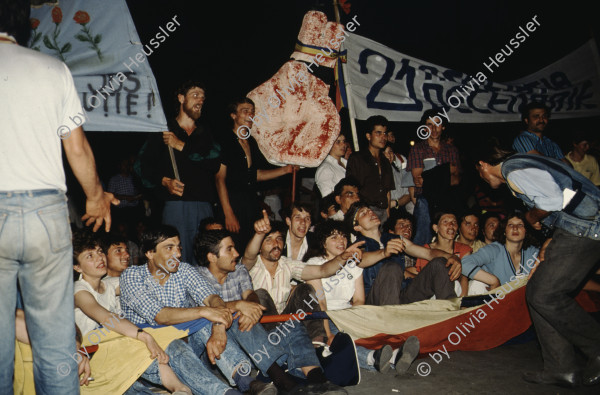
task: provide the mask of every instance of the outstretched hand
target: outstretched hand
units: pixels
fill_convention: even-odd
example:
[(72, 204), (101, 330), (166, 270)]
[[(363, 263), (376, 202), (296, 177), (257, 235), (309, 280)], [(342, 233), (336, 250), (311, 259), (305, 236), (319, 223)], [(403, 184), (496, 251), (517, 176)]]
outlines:
[(107, 192), (103, 192), (102, 198), (95, 200), (86, 199), (86, 213), (82, 216), (81, 220), (84, 221), (86, 226), (88, 226), (94, 223), (93, 231), (96, 232), (101, 226), (104, 221), (106, 233), (110, 231), (111, 223), (110, 204), (117, 205), (121, 202), (111, 193)]
[(345, 261), (349, 260), (350, 258), (354, 258), (357, 262), (358, 264), (362, 258), (362, 250), (359, 248), (365, 244), (364, 240), (355, 243), (349, 246), (344, 252), (339, 255), (339, 257)]

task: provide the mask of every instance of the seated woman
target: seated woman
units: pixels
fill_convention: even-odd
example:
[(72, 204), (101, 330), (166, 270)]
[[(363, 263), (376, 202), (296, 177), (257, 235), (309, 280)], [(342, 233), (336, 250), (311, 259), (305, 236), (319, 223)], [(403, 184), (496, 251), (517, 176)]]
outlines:
[[(338, 310), (365, 304), (365, 297), (364, 286), (362, 273), (363, 269), (356, 266), (355, 262), (351, 261), (330, 278), (311, 280), (306, 282), (314, 287), (316, 295), (322, 310)], [(395, 364), (396, 371), (401, 374), (407, 371), (411, 364), (418, 354), (419, 350), (419, 343), (417, 337), (411, 336), (404, 344), (402, 353), (394, 352), (390, 346), (386, 345), (377, 350), (370, 350), (360, 346), (356, 347), (360, 367), (365, 369), (384, 373), (389, 370), (391, 364)], [(317, 225), (315, 232), (315, 250), (308, 253), (307, 265), (320, 265), (333, 259), (345, 251), (347, 247), (349, 236), (344, 224), (339, 221), (329, 220)], [(324, 320), (325, 329), (328, 344), (331, 344), (334, 337), (339, 331), (332, 321)]]
[[(468, 245), (455, 241), (458, 229), (458, 224), (457, 219), (454, 213), (447, 211), (440, 211), (433, 217), (432, 226), (435, 236), (433, 243), (423, 245), (426, 248), (432, 248), (439, 249), (457, 256), (462, 259), (473, 251)], [(468, 279), (463, 274), (459, 279), (455, 281), (455, 291), (458, 296), (462, 297), (467, 295), (468, 287)], [(419, 258), (412, 270), (413, 274), (417, 274), (426, 266), (429, 261), (424, 259)]]
[[(534, 245), (535, 241), (527, 231), (527, 222), (525, 218), (525, 214), (519, 211), (515, 211), (502, 220), (496, 231), (495, 237), (496, 241), (483, 247), (476, 252), (462, 259), (462, 274), (472, 279), (478, 280), (493, 289), (516, 278), (527, 276), (532, 265), (525, 264), (529, 261), (534, 262), (540, 250)], [(486, 287), (470, 285), (469, 295), (485, 293)]]
[[(75, 321), (84, 336), (98, 327), (100, 323), (110, 326), (115, 332), (138, 340), (144, 343), (150, 352), (150, 358), (157, 359), (146, 371), (142, 377), (156, 384), (162, 385), (170, 391), (180, 394), (192, 394), (191, 389), (182, 383), (168, 364), (169, 358), (149, 333), (145, 332), (129, 321), (121, 317), (117, 318), (114, 313), (120, 313), (116, 296), (120, 294), (119, 287), (102, 279), (107, 273), (107, 260), (96, 238), (87, 232), (74, 233), (73, 242), (74, 270), (80, 274), (79, 279), (74, 285), (75, 309)], [(158, 368), (155, 366), (158, 361)]]

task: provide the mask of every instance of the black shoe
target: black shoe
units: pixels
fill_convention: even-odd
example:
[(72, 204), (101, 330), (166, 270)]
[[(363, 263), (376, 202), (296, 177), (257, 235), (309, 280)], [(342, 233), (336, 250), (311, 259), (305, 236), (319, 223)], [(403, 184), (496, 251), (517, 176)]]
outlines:
[(347, 391), (345, 389), (330, 382), (323, 383), (315, 383), (304, 386), (299, 385), (293, 388), (289, 393), (283, 392), (283, 394), (296, 395), (315, 395), (319, 394), (336, 395), (347, 395)]
[(247, 394), (254, 395), (277, 395), (278, 393), (276, 386), (272, 383), (267, 383), (257, 380), (255, 380), (250, 383), (250, 389)]
[(397, 354), (394, 363), (397, 374), (402, 375), (407, 372), (411, 365), (418, 355), (420, 350), (420, 342), (416, 336), (410, 336), (405, 342), (400, 350)]
[(543, 371), (536, 372), (527, 372), (523, 374), (522, 378), (526, 381), (531, 383), (540, 384), (555, 385), (567, 388), (573, 388), (577, 387), (581, 385), (581, 379), (580, 374), (576, 372), (558, 373), (550, 373)]
[(587, 364), (583, 372), (583, 384), (587, 386), (591, 386), (600, 383), (600, 355), (590, 359)]
[(384, 345), (384, 346), (374, 352), (374, 366), (376, 370), (382, 373), (386, 373), (390, 368), (390, 360), (392, 356), (393, 352), (392, 347), (388, 345)]

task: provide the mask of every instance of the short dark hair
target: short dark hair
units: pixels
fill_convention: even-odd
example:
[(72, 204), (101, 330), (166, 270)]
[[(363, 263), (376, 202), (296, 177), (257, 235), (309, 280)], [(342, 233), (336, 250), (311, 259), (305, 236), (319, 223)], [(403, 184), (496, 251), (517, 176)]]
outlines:
[(221, 241), (226, 238), (232, 235), (226, 230), (206, 230), (195, 235), (193, 244), (194, 254), (195, 257), (200, 266), (208, 267), (210, 263), (207, 257), (208, 253), (212, 253), (218, 257), (219, 255)]
[(0, 32), (4, 32), (15, 38), (20, 45), (26, 46), (31, 33), (30, 18), (31, 5), (29, 0), (4, 0), (0, 2)]
[[(456, 213), (448, 209), (446, 210), (441, 210), (436, 212), (433, 217), (431, 222), (431, 226), (439, 224), (439, 222), (444, 215), (453, 215), (456, 217), (457, 217)], [(458, 217), (457, 220), (458, 222)]]
[(271, 229), (265, 236), (265, 238), (270, 235), (274, 233), (278, 232), (285, 238), (287, 231), (287, 227), (285, 223), (281, 221), (270, 221)]
[(340, 196), (343, 190), (344, 186), (350, 186), (354, 187), (359, 188), (359, 184), (357, 180), (355, 178), (351, 177), (347, 177), (343, 178), (335, 185), (333, 193), (334, 197), (336, 196)]
[[(501, 217), (499, 213), (487, 211), (481, 216), (480, 221), (480, 232), (479, 236), (480, 236), (482, 240), (485, 240), (484, 229), (485, 229), (485, 225), (488, 219), (492, 218), (496, 218), (499, 222), (501, 221)], [(493, 237), (495, 237), (494, 234)]]
[(502, 244), (506, 244), (506, 235), (505, 231), (509, 220), (513, 218), (518, 218), (523, 221), (526, 232), (525, 238), (523, 241), (522, 250), (526, 249), (530, 246), (539, 247), (539, 244), (532, 234), (533, 230), (529, 224), (525, 217), (525, 213), (519, 210), (515, 210), (510, 213), (503, 219), (501, 221), (499, 225), (496, 229), (494, 233), (494, 239), (498, 242)]
[(322, 198), (320, 204), (320, 211), (323, 212), (327, 213), (329, 207), (333, 206), (338, 210), (339, 210), (339, 206), (335, 200), (335, 196), (334, 193), (330, 193), (330, 194)]
[(388, 125), (388, 120), (383, 116), (379, 115), (375, 115), (370, 117), (366, 120), (366, 123), (364, 135), (372, 133), (376, 125), (387, 127)]
[(356, 215), (359, 210), (364, 207), (370, 207), (363, 201), (357, 201), (352, 204), (348, 210), (344, 217), (344, 222), (347, 228), (353, 232), (353, 233), (358, 234), (354, 229), (355, 223)]
[(471, 209), (467, 210), (465, 210), (461, 212), (459, 217), (457, 218), (459, 226), (464, 221), (467, 216), (475, 216), (478, 220), (479, 222), (480, 218), (480, 214), (477, 210)]
[(412, 233), (414, 237), (416, 229), (416, 220), (414, 216), (405, 210), (401, 209), (397, 210), (390, 210), (393, 212), (383, 226), (383, 231), (388, 232), (393, 231), (398, 220), (406, 220), (410, 221), (412, 229)]
[(420, 120), (420, 125), (425, 125), (426, 121), (431, 117), (433, 119), (436, 117), (440, 118), (442, 123), (443, 128), (448, 126), (448, 119), (444, 117), (439, 115), (439, 114), (444, 113), (443, 109), (441, 108), (433, 108), (425, 111), (424, 112)]
[(228, 114), (233, 114), (237, 112), (237, 109), (240, 104), (251, 104), (255, 108), (255, 104), (250, 98), (246, 97), (239, 97), (229, 103), (227, 107)]
[(473, 152), (473, 157), (477, 165), (480, 161), (488, 164), (492, 166), (495, 166), (503, 162), (511, 156), (515, 154), (515, 152), (511, 150), (501, 148), (499, 143), (497, 139), (492, 137), (483, 142), (483, 144), (478, 145), (476, 149)]
[(114, 245), (119, 245), (117, 244), (123, 243), (127, 245), (128, 240), (123, 236), (120, 234), (111, 232), (100, 238), (100, 245), (103, 251), (107, 254), (110, 247)]
[(82, 229), (73, 231), (72, 239), (73, 249), (73, 265), (79, 265), (77, 258), (81, 253), (87, 250), (93, 250), (101, 246), (100, 238), (98, 234), (94, 233), (87, 228)]
[(332, 220), (326, 220), (316, 226), (314, 236), (315, 234), (313, 248), (305, 256), (303, 260), (306, 261), (310, 258), (318, 256), (324, 258), (327, 254), (325, 246), (327, 238), (337, 233), (341, 234), (347, 239), (347, 243), (350, 243), (350, 234), (344, 222)]
[(521, 120), (524, 121), (528, 118), (531, 110), (536, 109), (541, 109), (545, 110), (548, 117), (550, 117), (551, 112), (550, 108), (543, 103), (535, 101), (533, 101), (523, 106), (521, 113)]
[(198, 227), (198, 232), (202, 232), (207, 230), (206, 228), (210, 225), (218, 224), (224, 227), (222, 222), (221, 222), (217, 220), (213, 217), (206, 217), (200, 221), (200, 223)]
[(285, 218), (291, 218), (294, 209), (298, 210), (299, 211), (304, 211), (310, 214), (311, 214), (311, 208), (308, 204), (297, 201), (293, 202), (291, 205), (283, 211)]
[(572, 133), (571, 142), (574, 144), (578, 144), (582, 142), (583, 141), (590, 141), (590, 136), (586, 132), (578, 130)]
[(173, 226), (164, 224), (161, 224), (144, 232), (141, 237), (141, 253), (144, 257), (147, 252), (151, 252), (156, 250), (156, 246), (166, 240), (173, 237), (179, 237), (179, 233), (177, 229)]

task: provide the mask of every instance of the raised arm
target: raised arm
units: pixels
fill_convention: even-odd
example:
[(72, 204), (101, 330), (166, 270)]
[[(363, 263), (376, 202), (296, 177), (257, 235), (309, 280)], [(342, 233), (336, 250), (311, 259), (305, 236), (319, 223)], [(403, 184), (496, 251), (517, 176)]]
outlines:
[(263, 217), (254, 223), (255, 234), (248, 244), (245, 251), (243, 256), (242, 261), (248, 271), (250, 271), (257, 261), (258, 256), (263, 240), (265, 236), (271, 229), (270, 221), (266, 212), (266, 210), (262, 210)]

